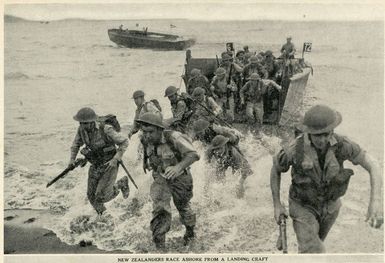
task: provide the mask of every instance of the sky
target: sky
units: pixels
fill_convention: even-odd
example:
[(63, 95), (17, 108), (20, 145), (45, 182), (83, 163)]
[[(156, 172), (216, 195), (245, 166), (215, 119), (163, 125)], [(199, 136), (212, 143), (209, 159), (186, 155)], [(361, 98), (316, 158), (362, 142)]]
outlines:
[(243, 1), (220, 1), (215, 0), (199, 1), (188, 1), (184, 0), (178, 1), (169, 0), (159, 1), (144, 0), (139, 2), (133, 1), (128, 1), (123, 4), (113, 0), (106, 4), (107, 1), (96, 0), (92, 2), (88, 1), (76, 1), (82, 4), (54, 4), (53, 0), (43, 4), (28, 4), (24, 1), (17, 1), (18, 5), (13, 1), (5, 1), (4, 10), (5, 14), (13, 15), (32, 20), (54, 20), (72, 18), (117, 20), (134, 19), (174, 19), (178, 18), (187, 19), (210, 20), (251, 20), (255, 19), (290, 20), (302, 20), (306, 21), (317, 20), (383, 20), (384, 12), (384, 4), (380, 1), (340, 1), (336, 4), (329, 0), (319, 1), (286, 1), (282, 2), (276, 1), (251, 1), (247, 0)]

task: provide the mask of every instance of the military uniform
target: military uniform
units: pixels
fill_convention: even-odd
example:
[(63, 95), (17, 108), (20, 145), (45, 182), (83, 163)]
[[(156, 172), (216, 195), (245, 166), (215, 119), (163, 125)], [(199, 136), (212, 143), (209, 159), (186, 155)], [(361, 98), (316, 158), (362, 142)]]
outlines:
[(246, 115), (248, 119), (249, 124), (255, 124), (254, 111), (256, 114), (257, 120), (256, 120), (258, 124), (262, 125), (263, 121), (264, 110), (263, 105), (263, 96), (267, 91), (267, 87), (261, 79), (256, 81), (248, 81), (242, 88), (240, 92), (240, 96), (241, 100), (246, 102)]
[(215, 136), (220, 135), (221, 135), (229, 139), (229, 142), (235, 145), (237, 145), (239, 142), (241, 136), (240, 132), (234, 129), (222, 126), (215, 123), (212, 123), (205, 131), (203, 135), (198, 138), (204, 143), (208, 145), (211, 143)]
[(285, 43), (281, 48), (281, 53), (285, 51), (285, 58), (290, 59), (294, 59), (294, 55), (290, 55), (294, 50), (295, 52), (295, 47), (293, 43)]
[(248, 162), (238, 148), (231, 143), (227, 143), (225, 152), (222, 157), (218, 158), (214, 156), (211, 149), (208, 150), (206, 154), (209, 161), (214, 157), (216, 162), (216, 167), (218, 177), (224, 177), (227, 169), (231, 167), (233, 173), (239, 171), (242, 179), (246, 179), (248, 176), (253, 174), (250, 166)]
[(165, 234), (169, 231), (171, 224), (171, 209), (170, 203), (171, 198), (179, 212), (181, 223), (188, 227), (194, 227), (196, 222), (196, 217), (190, 205), (190, 201), (193, 196), (193, 182), (191, 174), (188, 168), (183, 171), (179, 176), (172, 180), (165, 179), (162, 175), (168, 166), (174, 166), (186, 157), (190, 157), (199, 159), (199, 156), (188, 139), (179, 132), (165, 130), (163, 133), (161, 141), (159, 145), (152, 145), (142, 141), (145, 151), (145, 156), (148, 161), (148, 165), (153, 169), (152, 175), (154, 180), (151, 186), (150, 194), (153, 202), (153, 217), (151, 221), (151, 229), (153, 233), (153, 238), (155, 243), (159, 243), (164, 242)]
[(210, 94), (209, 87), (209, 82), (207, 78), (204, 75), (200, 74), (201, 75), (191, 77), (188, 81), (187, 88), (187, 93), (191, 95), (193, 92), (195, 88), (200, 87), (204, 88), (206, 90), (206, 94)]
[(323, 242), (336, 219), (340, 209), (341, 203), (339, 198), (344, 195), (347, 189), (350, 177), (354, 172), (350, 169), (343, 168), (343, 161), (348, 160), (355, 164), (364, 158), (364, 151), (355, 143), (343, 136), (333, 134), (329, 142), (329, 147), (325, 155), (319, 154), (311, 143), (306, 133), (299, 137), (286, 148), (282, 149), (274, 158), (274, 163), (278, 172), (284, 172), (288, 171), (291, 165), (292, 183), (290, 188), (289, 211), (297, 237), (298, 243), (298, 248), (300, 253), (320, 253), (325, 251)]
[[(233, 92), (231, 92), (231, 95), (227, 98), (228, 87), (227, 81), (227, 77), (221, 80), (216, 76), (214, 76), (213, 81), (212, 79), (211, 86), (212, 86), (214, 91), (213, 92), (215, 96), (215, 101), (222, 109), (224, 114), (226, 114), (228, 118), (232, 121), (234, 120), (234, 99)], [(235, 83), (231, 80), (229, 85), (235, 88)], [(226, 105), (228, 99), (229, 102), (229, 109), (226, 109), (225, 105)]]
[[(106, 170), (106, 163), (112, 159), (121, 160), (123, 154), (126, 150), (128, 146), (128, 138), (117, 132), (116, 132), (112, 126), (107, 124), (103, 126), (96, 124), (95, 129), (90, 133), (79, 127), (71, 148), (71, 160), (75, 160), (76, 157), (81, 146), (86, 145), (91, 151), (96, 158), (88, 161), (92, 162), (88, 173), (88, 181), (87, 196), (91, 204), (98, 213), (101, 213), (106, 210), (104, 203), (113, 199), (119, 194), (119, 189), (115, 183), (118, 171), (118, 166), (109, 170)], [(118, 145), (117, 150), (115, 145)]]
[(244, 81), (248, 81), (251, 75), (251, 74), (256, 73), (262, 78), (267, 79), (268, 77), (268, 73), (264, 67), (258, 62), (259, 63), (251, 63), (245, 66), (243, 70), (243, 77)]
[(134, 134), (138, 132), (140, 128), (137, 122), (135, 121), (137, 120), (145, 113), (150, 112), (154, 113), (160, 116), (162, 116), (162, 114), (152, 101), (144, 101), (142, 105), (136, 109), (134, 119), (133, 127), (131, 131), (131, 134)]
[[(200, 103), (196, 103), (194, 112), (191, 116), (190, 119), (190, 123), (192, 123), (199, 119), (204, 119), (210, 122), (212, 122), (215, 118), (215, 116), (219, 115), (222, 111), (221, 107), (218, 105), (212, 97), (205, 96), (203, 101), (197, 101)], [(212, 113), (208, 112), (208, 110), (212, 112)]]

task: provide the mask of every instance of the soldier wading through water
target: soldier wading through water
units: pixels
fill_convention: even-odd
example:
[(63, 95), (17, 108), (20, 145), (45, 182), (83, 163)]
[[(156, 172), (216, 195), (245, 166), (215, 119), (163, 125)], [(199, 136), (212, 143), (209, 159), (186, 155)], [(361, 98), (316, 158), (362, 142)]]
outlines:
[(356, 165), (360, 165), (369, 172), (371, 189), (367, 219), (372, 227), (378, 228), (383, 224), (382, 200), (381, 189), (382, 175), (376, 161), (357, 144), (345, 137), (334, 133), (334, 129), (341, 123), (342, 118), (339, 113), (324, 105), (316, 105), (309, 109), (305, 114), (301, 129), (304, 133), (297, 137), (288, 147), (281, 150), (274, 158), (273, 166), (271, 170), (271, 187), (274, 205), (274, 217), (278, 224), (281, 215), (286, 215), (285, 208), (281, 205), (280, 192), (281, 172), (287, 172), (291, 165), (292, 182), (289, 197), (289, 213), (293, 221), (293, 226), (297, 237), (299, 253), (325, 253), (325, 248), (323, 242), (334, 223), (338, 215), (341, 204), (340, 197), (344, 195), (347, 190), (350, 178), (353, 174), (352, 170), (343, 168), (343, 161), (348, 160)]
[(194, 229), (196, 222), (196, 216), (190, 206), (190, 201), (193, 195), (193, 185), (192, 176), (189, 168), (191, 164), (199, 160), (199, 156), (193, 147), (187, 136), (177, 131), (165, 130), (161, 117), (152, 113), (145, 113), (136, 121), (140, 123), (143, 136), (141, 141), (144, 148), (144, 157), (146, 168), (152, 170), (152, 175), (154, 180), (151, 186), (150, 193), (153, 204), (153, 217), (151, 221), (151, 228), (154, 242), (158, 250), (165, 251), (165, 241), (166, 233), (170, 230), (171, 222), (171, 209), (170, 202), (172, 198), (180, 216), (181, 223), (185, 225), (186, 231), (183, 238), (186, 246), (194, 237)]
[(87, 196), (91, 204), (100, 216), (106, 210), (105, 203), (113, 199), (119, 194), (119, 190), (121, 190), (124, 198), (128, 198), (129, 193), (128, 182), (128, 177), (125, 176), (115, 183), (118, 172), (118, 163), (121, 159), (128, 146), (128, 139), (117, 131), (112, 125), (96, 121), (99, 118), (91, 108), (81, 108), (74, 117), (80, 124), (71, 148), (71, 154), (69, 166), (74, 163), (79, 150), (81, 146), (85, 145), (81, 152), (91, 164), (88, 174), (88, 181)]

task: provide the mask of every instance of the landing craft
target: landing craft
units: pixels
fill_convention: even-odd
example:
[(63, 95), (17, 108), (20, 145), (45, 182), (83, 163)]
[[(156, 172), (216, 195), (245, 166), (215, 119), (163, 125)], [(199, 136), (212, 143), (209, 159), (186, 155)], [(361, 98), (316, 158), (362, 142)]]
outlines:
[[(305, 62), (303, 58), (296, 59), (296, 65), (295, 72), (292, 76), (283, 74), (281, 80), (278, 84), (282, 85), (282, 90), (276, 99), (278, 103), (265, 103), (265, 100), (272, 99), (264, 97), (264, 111), (263, 124), (272, 126), (279, 127), (285, 130), (294, 128), (301, 116), (304, 94), (308, 79), (312, 69), (309, 63)], [(192, 69), (196, 68), (201, 70), (202, 74), (206, 76), (210, 82), (214, 76), (214, 73), (218, 67), (218, 65), (221, 61), (221, 59), (213, 58), (193, 58), (191, 54), (191, 50), (186, 51), (185, 72), (183, 79), (186, 86), (190, 77), (190, 73)], [(235, 115), (234, 126), (242, 130), (245, 129), (246, 121), (244, 112), (236, 112)]]
[(183, 50), (190, 47), (195, 44), (196, 40), (193, 38), (186, 38), (176, 35), (168, 34), (153, 32), (148, 32), (146, 27), (141, 30), (132, 30), (110, 29), (108, 30), (108, 34), (111, 41), (119, 45), (131, 48), (148, 48), (152, 49), (173, 50)]

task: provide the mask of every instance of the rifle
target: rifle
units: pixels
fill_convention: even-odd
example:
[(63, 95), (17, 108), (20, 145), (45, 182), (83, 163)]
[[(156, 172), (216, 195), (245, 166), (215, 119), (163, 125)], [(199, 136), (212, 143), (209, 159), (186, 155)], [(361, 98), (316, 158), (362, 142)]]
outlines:
[(287, 254), (288, 253), (287, 244), (286, 224), (286, 215), (282, 214), (281, 213), (279, 220), (279, 236), (277, 241), (276, 248), (283, 251), (283, 254)]
[(195, 103), (199, 105), (206, 110), (209, 114), (213, 115), (215, 120), (216, 120), (222, 124), (230, 128), (234, 128), (234, 127), (224, 120), (223, 120), (218, 117), (209, 109), (204, 105), (203, 104), (199, 102), (195, 99), (192, 98), (192, 99)]
[[(226, 98), (225, 109), (230, 109), (230, 103), (229, 99), (230, 99), (232, 93), (231, 89), (227, 87), (226, 94)], [(233, 65), (232, 63), (230, 66), (229, 75), (227, 81), (227, 85), (230, 85), (231, 81), (231, 76)]]
[(53, 184), (58, 180), (63, 177), (69, 172), (73, 170), (77, 167), (79, 166), (84, 167), (86, 165), (87, 161), (85, 158), (78, 158), (80, 159), (76, 159), (74, 163), (70, 165), (63, 171), (57, 176), (49, 182), (48, 183), (46, 186), (47, 188)]
[(118, 164), (120, 164), (124, 170), (131, 181), (136, 188), (137, 190), (138, 188), (138, 187), (135, 182), (131, 175), (130, 174), (122, 161), (118, 161)]

